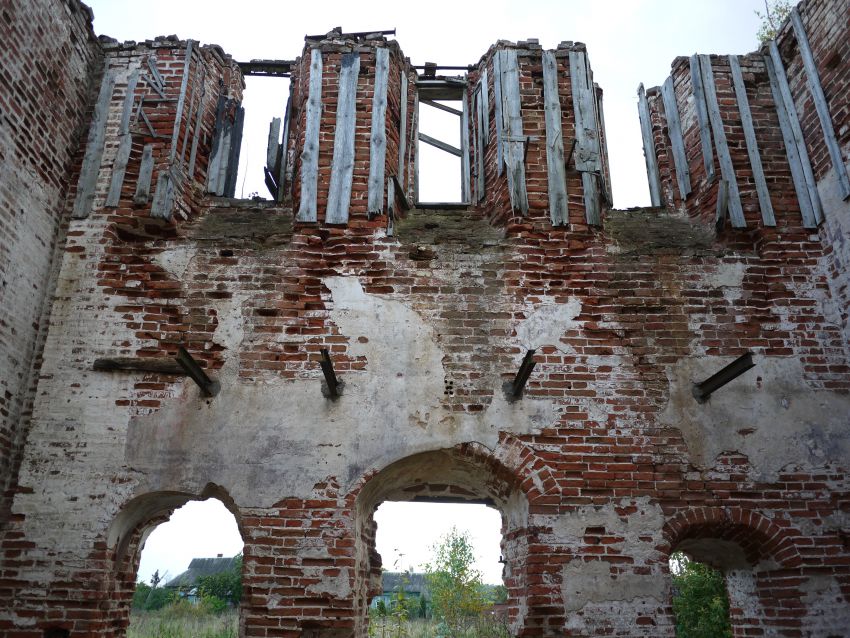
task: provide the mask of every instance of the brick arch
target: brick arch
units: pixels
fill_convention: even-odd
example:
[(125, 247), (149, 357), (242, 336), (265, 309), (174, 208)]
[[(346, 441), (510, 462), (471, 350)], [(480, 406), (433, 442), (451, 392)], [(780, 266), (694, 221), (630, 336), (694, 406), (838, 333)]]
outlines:
[(801, 565), (802, 559), (788, 529), (780, 526), (756, 511), (735, 507), (727, 508), (705, 506), (689, 509), (680, 512), (666, 522), (662, 531), (666, 543), (660, 549), (669, 555), (686, 539), (713, 538), (736, 543), (742, 548), (750, 563), (754, 565), (766, 558), (771, 558), (784, 568), (795, 568)]

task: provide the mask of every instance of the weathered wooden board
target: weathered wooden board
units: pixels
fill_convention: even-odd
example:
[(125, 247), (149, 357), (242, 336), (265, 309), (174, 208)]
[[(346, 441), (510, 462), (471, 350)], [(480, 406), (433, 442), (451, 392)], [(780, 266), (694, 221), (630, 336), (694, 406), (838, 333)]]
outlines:
[(563, 137), (563, 126), (558, 85), (558, 68), (557, 59), (552, 51), (544, 51), (542, 55), (544, 104), (546, 135), (546, 148), (548, 183), (548, 196), (551, 222), (555, 226), (568, 224), (568, 204)]
[(680, 197), (684, 200), (691, 192), (690, 175), (685, 150), (672, 75), (664, 83), (662, 87), (662, 95), (668, 127), (668, 133), (671, 143)]
[(91, 122), (87, 143), (78, 183), (76, 196), (72, 213), (73, 218), (84, 218), (88, 216), (92, 209), (98, 175), (100, 170), (104, 148), (108, 111), (115, 84), (115, 74), (113, 70), (107, 68), (104, 74)]
[(691, 80), (694, 96), (704, 164), (707, 180), (711, 181), (715, 178), (713, 152), (708, 114), (701, 74), (699, 60), (695, 53), (690, 59), (690, 70)]
[(386, 128), (387, 93), (389, 73), (389, 48), (376, 48), (375, 53), (375, 82), (372, 106), (372, 113), (370, 143), (370, 168), (368, 184), (368, 212), (370, 217), (378, 214), (382, 214), (384, 209), (384, 191), (385, 183), (387, 139)]
[(660, 178), (658, 166), (654, 148), (654, 142), (652, 134), (650, 117), (648, 105), (643, 84), (640, 84), (638, 88), (638, 104), (640, 125), (651, 200), (651, 206), (662, 206)]
[(740, 228), (746, 227), (737, 181), (736, 173), (730, 154), (715, 88), (714, 77), (710, 57), (706, 55), (699, 55), (699, 61), (700, 71), (711, 128), (721, 170), (722, 179), (728, 183), (729, 202), (728, 206), (730, 219), (733, 227)]
[(279, 153), (279, 140), (281, 124), (281, 118), (274, 117), (269, 124), (269, 130), (267, 148), (266, 167), (274, 172), (277, 165), (277, 161)]
[(514, 211), (519, 211), (522, 216), (526, 215), (529, 209), (527, 193), (524, 161), (526, 140), (523, 130), (519, 84), (519, 72), (516, 49), (506, 49), (498, 52), (501, 56), (500, 64), (502, 79), (501, 85), (502, 101), (503, 154), (506, 168), (511, 204)]
[(290, 128), (290, 124), (292, 105), (292, 96), (293, 90), (290, 84), (290, 93), (287, 102), (283, 122), (283, 131), (280, 148), (280, 154), (278, 166), (279, 171), (276, 179), (278, 186), (278, 201), (283, 201), (285, 193), (285, 186), (288, 167), (289, 155), (288, 151), (289, 147)]
[(410, 126), (410, 132), (409, 137), (411, 141), (408, 148), (407, 166), (414, 162), (413, 170), (407, 172), (407, 181), (403, 182), (406, 196), (413, 191), (413, 185), (416, 179), (418, 170), (418, 141), (419, 137), (418, 126), (418, 121), (419, 99), (418, 93), (414, 93), (414, 103)]
[(220, 185), (220, 175), (226, 174), (226, 163), (228, 155), (230, 130), (231, 124), (224, 114), (227, 99), (225, 94), (221, 93), (218, 98), (216, 110), (216, 116), (213, 134), (213, 140), (207, 172), (207, 192), (220, 196), (223, 192), (223, 179)]
[(493, 57), (494, 73), (494, 111), (497, 151), (497, 175), (501, 176), (503, 167), (503, 148), (501, 139), (503, 127), (502, 102), (502, 94), (501, 87), (502, 83), (501, 60), (501, 51), (497, 51)]
[(404, 182), (406, 152), (407, 144), (407, 125), (408, 103), (408, 75), (403, 69), (400, 74), (400, 98), (399, 107), (400, 111), (399, 132), (398, 159), (397, 176), (400, 183)]
[(769, 51), (779, 89), (788, 117), (788, 121), (798, 153), (815, 220), (819, 224), (823, 219), (823, 214), (820, 199), (807, 148), (793, 98), (779, 51), (775, 41), (770, 41), (769, 46)]
[(725, 179), (721, 179), (718, 184), (718, 190), (716, 206), (715, 227), (718, 232), (724, 229), (725, 220), (729, 207), (729, 184)]
[(185, 127), (180, 147), (179, 156), (182, 162), (185, 162), (185, 153), (193, 122), (193, 112), (195, 108), (195, 96), (198, 91), (198, 85), (201, 84), (201, 93), (204, 89), (205, 66), (201, 63), (195, 66), (200, 67), (200, 82), (198, 79), (198, 71), (196, 71), (195, 76), (189, 96), (188, 109), (188, 118)]
[(418, 136), (420, 141), (458, 157), (462, 157), (463, 153), (462, 150), (447, 143), (443, 142), (423, 133), (419, 133)]
[(136, 190), (134, 196), (134, 203), (142, 205), (146, 204), (150, 198), (150, 191), (153, 167), (153, 159), (152, 155), (153, 149), (153, 144), (148, 144), (144, 146), (141, 160), (139, 173)]
[(468, 204), (471, 200), (470, 160), (469, 135), (469, 115), (468, 96), (465, 91), (462, 98), (462, 113), (460, 123), (461, 163), (461, 201)]
[(343, 54), (340, 68), (334, 146), (326, 218), (326, 224), (343, 224), (348, 222), (355, 152), (354, 146), (356, 115), (357, 85), (360, 66), (360, 54), (355, 52)]
[(119, 139), (119, 145), (114, 162), (109, 191), (107, 195), (105, 205), (111, 207), (118, 206), (123, 185), (126, 169), (132, 146), (132, 136), (130, 132), (130, 120), (132, 115), (135, 98), (135, 91), (140, 75), (140, 70), (136, 68), (130, 72), (128, 79), (122, 112), (122, 116), (118, 131)]
[(173, 203), (174, 199), (174, 186), (172, 177), (169, 170), (161, 170), (158, 177), (156, 189), (151, 208), (151, 217), (155, 217), (170, 220), (172, 216)]
[(310, 75), (304, 144), (301, 155), (301, 196), (297, 220), (305, 222), (315, 222), (317, 217), (318, 159), (319, 141), (322, 107), (322, 52), (318, 49), (312, 49), (311, 54)]
[(238, 107), (236, 113), (236, 118), (234, 122), (230, 142), (230, 152), (227, 164), (227, 173), (225, 179), (225, 190), (224, 195), (231, 198), (235, 196), (236, 182), (238, 174), (238, 170), (245, 113), (244, 107)]
[(609, 206), (613, 206), (612, 190), (610, 180), (610, 176), (608, 146), (608, 138), (604, 115), (603, 102), (603, 95), (600, 88), (597, 92), (597, 100), (598, 118), (602, 139), (602, 175), (605, 198)]
[(775, 226), (776, 224), (773, 208), (760, 157), (754, 125), (739, 60), (735, 54), (728, 56), (736, 98), (744, 132), (746, 146), (753, 174), (763, 222), (766, 226)]
[(181, 85), (176, 110), (176, 114), (169, 155), (169, 162), (173, 162), (176, 156), (180, 131), (183, 119), (183, 112), (185, 107), (186, 95), (189, 77), (189, 72), (194, 42), (190, 38), (187, 42)]
[(476, 196), (476, 201), (479, 202), (484, 199), (485, 193), (484, 154), (484, 130), (486, 126), (486, 119), (484, 114), (483, 91), (482, 86), (480, 82), (474, 96), (474, 108), (476, 120), (475, 133), (475, 145), (476, 171), (475, 180), (476, 188), (475, 192)]
[[(192, 140), (190, 154), (187, 171), (190, 180), (193, 178), (198, 145), (203, 122), (203, 117), (206, 94), (206, 68), (202, 64), (201, 69), (201, 88), (195, 113), (193, 120)], [(184, 159), (185, 157), (185, 148), (184, 150)]]
[(576, 122), (575, 129), (576, 133), (575, 164), (577, 170), (601, 172), (600, 146), (599, 142), (596, 115), (595, 97), (590, 76), (585, 51), (570, 51), (569, 55), (571, 83), (575, 118)]
[(480, 81), (482, 100), (482, 108), (484, 125), (483, 132), (483, 136), (484, 146), (489, 145), (490, 141), (489, 110), (489, 83), (488, 70), (485, 64), (481, 72)]
[(817, 68), (803, 23), (798, 8), (794, 7), (791, 13), (792, 24), (798, 44), (806, 73), (807, 80), (833, 167), (839, 182), (843, 199), (850, 199), (850, 180), (834, 130), (828, 104), (821, 85)]
[(779, 86), (779, 81), (770, 56), (764, 56), (764, 62), (767, 72), (776, 109), (791, 174), (800, 209), (804, 227), (809, 228), (817, 228), (817, 222), (804, 175), (801, 161), (791, 126), (789, 116)]

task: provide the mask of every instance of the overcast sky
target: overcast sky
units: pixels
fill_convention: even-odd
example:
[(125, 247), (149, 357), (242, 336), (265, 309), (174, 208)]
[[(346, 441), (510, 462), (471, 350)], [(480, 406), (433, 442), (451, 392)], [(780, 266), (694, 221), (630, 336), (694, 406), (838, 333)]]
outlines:
[[(397, 28), (396, 38), (414, 65), (428, 61), (446, 65), (474, 64), (496, 39), (519, 40), (537, 37), (545, 48), (554, 48), (563, 39), (586, 43), (595, 80), (603, 88), (614, 201), (617, 208), (649, 204), (637, 113), (636, 88), (641, 81), (647, 88), (662, 84), (675, 57), (695, 53), (741, 54), (757, 49), (756, 33), (760, 22), (753, 10), (763, 10), (763, 0), (553, 0), (489, 0), (485, 2), (430, 0), (420, 3), (335, 1), (314, 2), (194, 0), (92, 0), (96, 32), (123, 40), (143, 40), (169, 34), (220, 45), (239, 62), (257, 58), (292, 59), (301, 54), (304, 34), (324, 33), (339, 25), (350, 32)], [(149, 539), (138, 576), (146, 581), (154, 569), (167, 570), (173, 576), (185, 569), (191, 557), (236, 554), (241, 542), (230, 514), (203, 513), (207, 504), (190, 504), (189, 513), (175, 514), (174, 521), (186, 518), (199, 524), (180, 549), (175, 536), (162, 525)], [(270, 117), (282, 116), (288, 88), (285, 81), (254, 77), (246, 93), (246, 130), (241, 163), (245, 165), (236, 196), (259, 192), (263, 197), (262, 167)], [(429, 527), (445, 528), (445, 512), (457, 512), (456, 508), (414, 519), (408, 510), (391, 516), (380, 509), (380, 528), (378, 540), (386, 568), (394, 564), (392, 550), (408, 540), (411, 547), (427, 548), (439, 534)], [(498, 536), (498, 518), (481, 526), (482, 514), (451, 515), (458, 527), (470, 529), (476, 537)], [(480, 566), (490, 582), (501, 566), (494, 564), (492, 556)], [(405, 567), (415, 562), (413, 549), (402, 549)], [(422, 200), (440, 198), (423, 191)]]

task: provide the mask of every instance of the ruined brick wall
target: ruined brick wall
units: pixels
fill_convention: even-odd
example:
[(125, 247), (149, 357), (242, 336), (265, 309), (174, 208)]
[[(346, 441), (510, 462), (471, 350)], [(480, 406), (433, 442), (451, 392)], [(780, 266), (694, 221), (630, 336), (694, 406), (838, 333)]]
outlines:
[(0, 494), (0, 528), (7, 522), (9, 490), (14, 487), (19, 448), (25, 435), (34, 389), (33, 370), (37, 368), (55, 272), (55, 255), (66, 219), (64, 202), (79, 138), (88, 129), (86, 116), (94, 70), (99, 59), (99, 49), (90, 24), (90, 11), (77, 1), (60, 2), (5, 3), (0, 13), (0, 79), (3, 85), (0, 94)]
[[(846, 510), (850, 373), (834, 274), (821, 266), (836, 250), (829, 236), (803, 229), (791, 206), (776, 205), (778, 227), (765, 229), (747, 212), (748, 229), (716, 229), (698, 173), (702, 159), (691, 149), (696, 198), (664, 209), (605, 210), (598, 223), (588, 223), (587, 176), (567, 172), (570, 217), (556, 226), (550, 214), (543, 86), (536, 80), (543, 51), (500, 42), (493, 50), (521, 49), (517, 72), (523, 132), (534, 136), (523, 159), (528, 212), (512, 209), (507, 176), (496, 169), (494, 89), (490, 91), (483, 202), (456, 210), (398, 210), (392, 225), (382, 183), (383, 210), (368, 210), (375, 50), (389, 47), (386, 177), (397, 167), (401, 72), (409, 71), (396, 44), (372, 40), (308, 42), (293, 78), (292, 202), (252, 202), (204, 195), (229, 113), (236, 113), (242, 77), (220, 51), (194, 47), (187, 68), (207, 86), (208, 99), (193, 120), (190, 80), (178, 129), (178, 100), (150, 103), (158, 138), (132, 127), (132, 145), (117, 206), (106, 206), (117, 160), (127, 71), (155, 52), (171, 99), (180, 93), (189, 44), (167, 41), (108, 46), (106, 68), (116, 71), (116, 91), (109, 96), (106, 141), (90, 210), (70, 222), (29, 438), (10, 525), (0, 538), (0, 633), (16, 638), (39, 638), (52, 629), (78, 636), (123, 635), (141, 543), (150, 528), (187, 500), (217, 496), (235, 513), (245, 544), (241, 632), (246, 636), (366, 636), (367, 607), (382, 566), (375, 548), (374, 510), (383, 500), (448, 499), (489, 502), (501, 512), (510, 631), (516, 636), (674, 636), (668, 558), (676, 548), (720, 565), (726, 573), (735, 635), (840, 636), (846, 626), (850, 577)], [(333, 171), (339, 54), (360, 53), (351, 202), (345, 223), (327, 224), (325, 199)], [(156, 211), (156, 197), (134, 201), (146, 144), (164, 160), (155, 170), (177, 183), (168, 216)], [(757, 366), (699, 404), (692, 387), (747, 350)], [(554, 50), (566, 151), (576, 129), (564, 52), (583, 52), (571, 45)], [(205, 397), (170, 359), (182, 344), (222, 387), (216, 397)], [(312, 48), (322, 50), (322, 112), (314, 150), (307, 135)], [(304, 163), (317, 150), (316, 221), (300, 219)], [(505, 394), (526, 352), (534, 349), (536, 366), (521, 399)], [(335, 400), (322, 391), (320, 350), (328, 349), (343, 388)], [(200, 129), (194, 175), (179, 148)], [(416, 79), (408, 72), (408, 126), (413, 127)], [(661, 158), (662, 114), (654, 107), (655, 137)], [(580, 161), (592, 164), (592, 147), (586, 146)]]

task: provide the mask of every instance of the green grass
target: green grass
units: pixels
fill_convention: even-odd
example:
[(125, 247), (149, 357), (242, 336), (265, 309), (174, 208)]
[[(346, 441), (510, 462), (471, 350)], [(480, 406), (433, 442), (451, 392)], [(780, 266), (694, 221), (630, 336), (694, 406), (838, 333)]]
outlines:
[(236, 638), (238, 634), (238, 610), (229, 610), (218, 614), (210, 612), (202, 606), (195, 606), (185, 603), (177, 603), (156, 611), (132, 611), (127, 638)]

